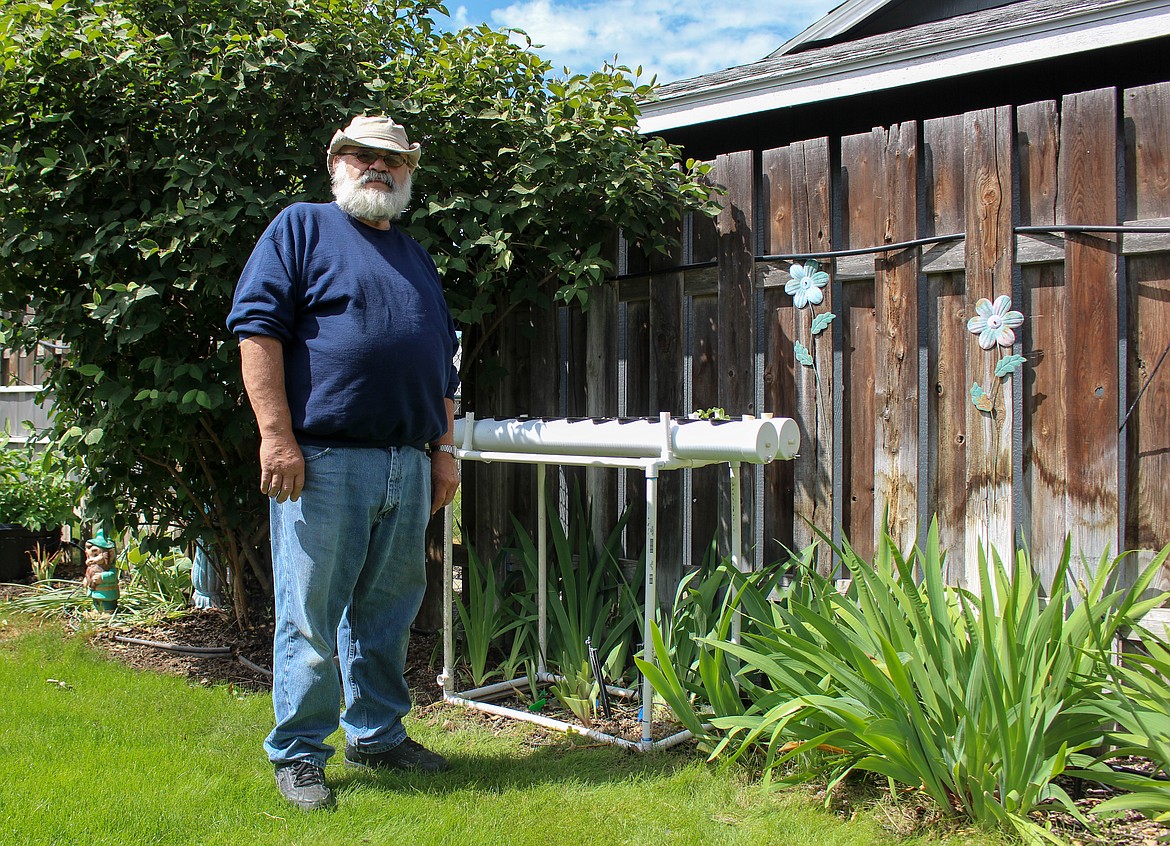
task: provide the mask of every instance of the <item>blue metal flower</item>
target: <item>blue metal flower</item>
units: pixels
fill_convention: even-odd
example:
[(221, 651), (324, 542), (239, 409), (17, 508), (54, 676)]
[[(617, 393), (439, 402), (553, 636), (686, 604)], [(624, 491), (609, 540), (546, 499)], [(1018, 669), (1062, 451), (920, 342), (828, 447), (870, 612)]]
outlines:
[(968, 331), (979, 336), (978, 342), (981, 348), (989, 350), (996, 346), (1009, 347), (1015, 343), (1015, 334), (1013, 329), (1022, 325), (1024, 318), (1021, 312), (1011, 310), (1011, 300), (1007, 295), (1001, 295), (995, 299), (994, 303), (983, 297), (975, 305), (976, 315), (967, 322)]
[(785, 292), (793, 297), (794, 305), (799, 309), (805, 308), (809, 303), (820, 304), (824, 298), (824, 294), (822, 290), (828, 283), (830, 278), (827, 272), (819, 270), (819, 265), (813, 260), (804, 265), (794, 264), (790, 266), (789, 271), (791, 278), (785, 285)]

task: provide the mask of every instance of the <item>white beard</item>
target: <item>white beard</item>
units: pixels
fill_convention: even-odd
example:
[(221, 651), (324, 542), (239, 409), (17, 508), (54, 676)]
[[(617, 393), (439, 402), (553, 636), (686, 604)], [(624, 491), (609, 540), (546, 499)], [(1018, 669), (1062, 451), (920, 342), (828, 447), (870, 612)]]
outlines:
[[(343, 211), (360, 220), (374, 222), (397, 220), (409, 205), (411, 197), (412, 180), (409, 172), (401, 182), (396, 182), (390, 174), (367, 170), (361, 177), (350, 178), (342, 166), (337, 166), (332, 176), (332, 186), (336, 201)], [(393, 188), (390, 192), (366, 186), (371, 181), (382, 181)]]

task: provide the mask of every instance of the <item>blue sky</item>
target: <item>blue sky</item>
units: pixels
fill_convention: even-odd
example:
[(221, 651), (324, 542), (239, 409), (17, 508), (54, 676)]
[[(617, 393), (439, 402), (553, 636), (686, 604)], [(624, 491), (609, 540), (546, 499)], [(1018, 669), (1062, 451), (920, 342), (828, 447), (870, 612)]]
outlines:
[(619, 63), (634, 68), (641, 64), (646, 78), (656, 73), (659, 82), (667, 82), (759, 60), (843, 1), (839, 0), (738, 0), (734, 2), (700, 2), (696, 0), (463, 0), (446, 0), (452, 21), (443, 21), (444, 29), (486, 23), (494, 29), (510, 28), (524, 30), (540, 48), (536, 51), (559, 71), (564, 65), (574, 72), (588, 72), (617, 57)]

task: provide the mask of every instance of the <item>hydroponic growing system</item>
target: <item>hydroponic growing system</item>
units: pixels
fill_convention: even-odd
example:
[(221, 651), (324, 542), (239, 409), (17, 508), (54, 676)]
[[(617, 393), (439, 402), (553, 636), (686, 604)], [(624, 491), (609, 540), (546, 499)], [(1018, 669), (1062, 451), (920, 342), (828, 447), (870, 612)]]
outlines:
[[(547, 668), (547, 581), (546, 470), (549, 464), (642, 470), (646, 480), (645, 589), (643, 629), (643, 659), (652, 665), (656, 660), (649, 632), (657, 610), (657, 557), (656, 552), (658, 479), (660, 472), (718, 464), (728, 464), (732, 515), (730, 547), (733, 565), (743, 569), (740, 469), (743, 463), (760, 465), (795, 458), (799, 445), (799, 430), (793, 419), (767, 417), (730, 420), (675, 418), (664, 412), (659, 418), (613, 419), (476, 419), (471, 414), (455, 422), (456, 457), (461, 461), (505, 462), (537, 465), (538, 512), (538, 558), (537, 681), (546, 684), (558, 680)], [(438, 679), (446, 701), (557, 730), (576, 732), (596, 740), (643, 751), (674, 746), (691, 737), (689, 730), (653, 740), (653, 688), (643, 675), (640, 681), (641, 741), (633, 741), (591, 728), (488, 701), (529, 685), (527, 676), (463, 691), (455, 691), (453, 587), (453, 510), (448, 505), (445, 515), (443, 626), (444, 669)], [(636, 699), (640, 690), (608, 687), (609, 694)]]

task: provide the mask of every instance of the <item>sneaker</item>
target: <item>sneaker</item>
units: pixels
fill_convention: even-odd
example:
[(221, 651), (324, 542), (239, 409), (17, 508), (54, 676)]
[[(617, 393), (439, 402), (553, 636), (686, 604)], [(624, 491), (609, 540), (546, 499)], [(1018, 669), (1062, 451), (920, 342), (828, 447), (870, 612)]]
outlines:
[(364, 753), (355, 746), (347, 745), (344, 758), (346, 765), (366, 769), (385, 769), (390, 768), (434, 773), (448, 770), (451, 766), (444, 757), (427, 749), (407, 736), (402, 742), (388, 750), (375, 753)]
[(284, 799), (301, 809), (307, 811), (332, 807), (334, 802), (332, 791), (326, 786), (323, 768), (309, 761), (296, 761), (289, 763), (277, 764), (275, 768), (275, 777), (278, 788)]

